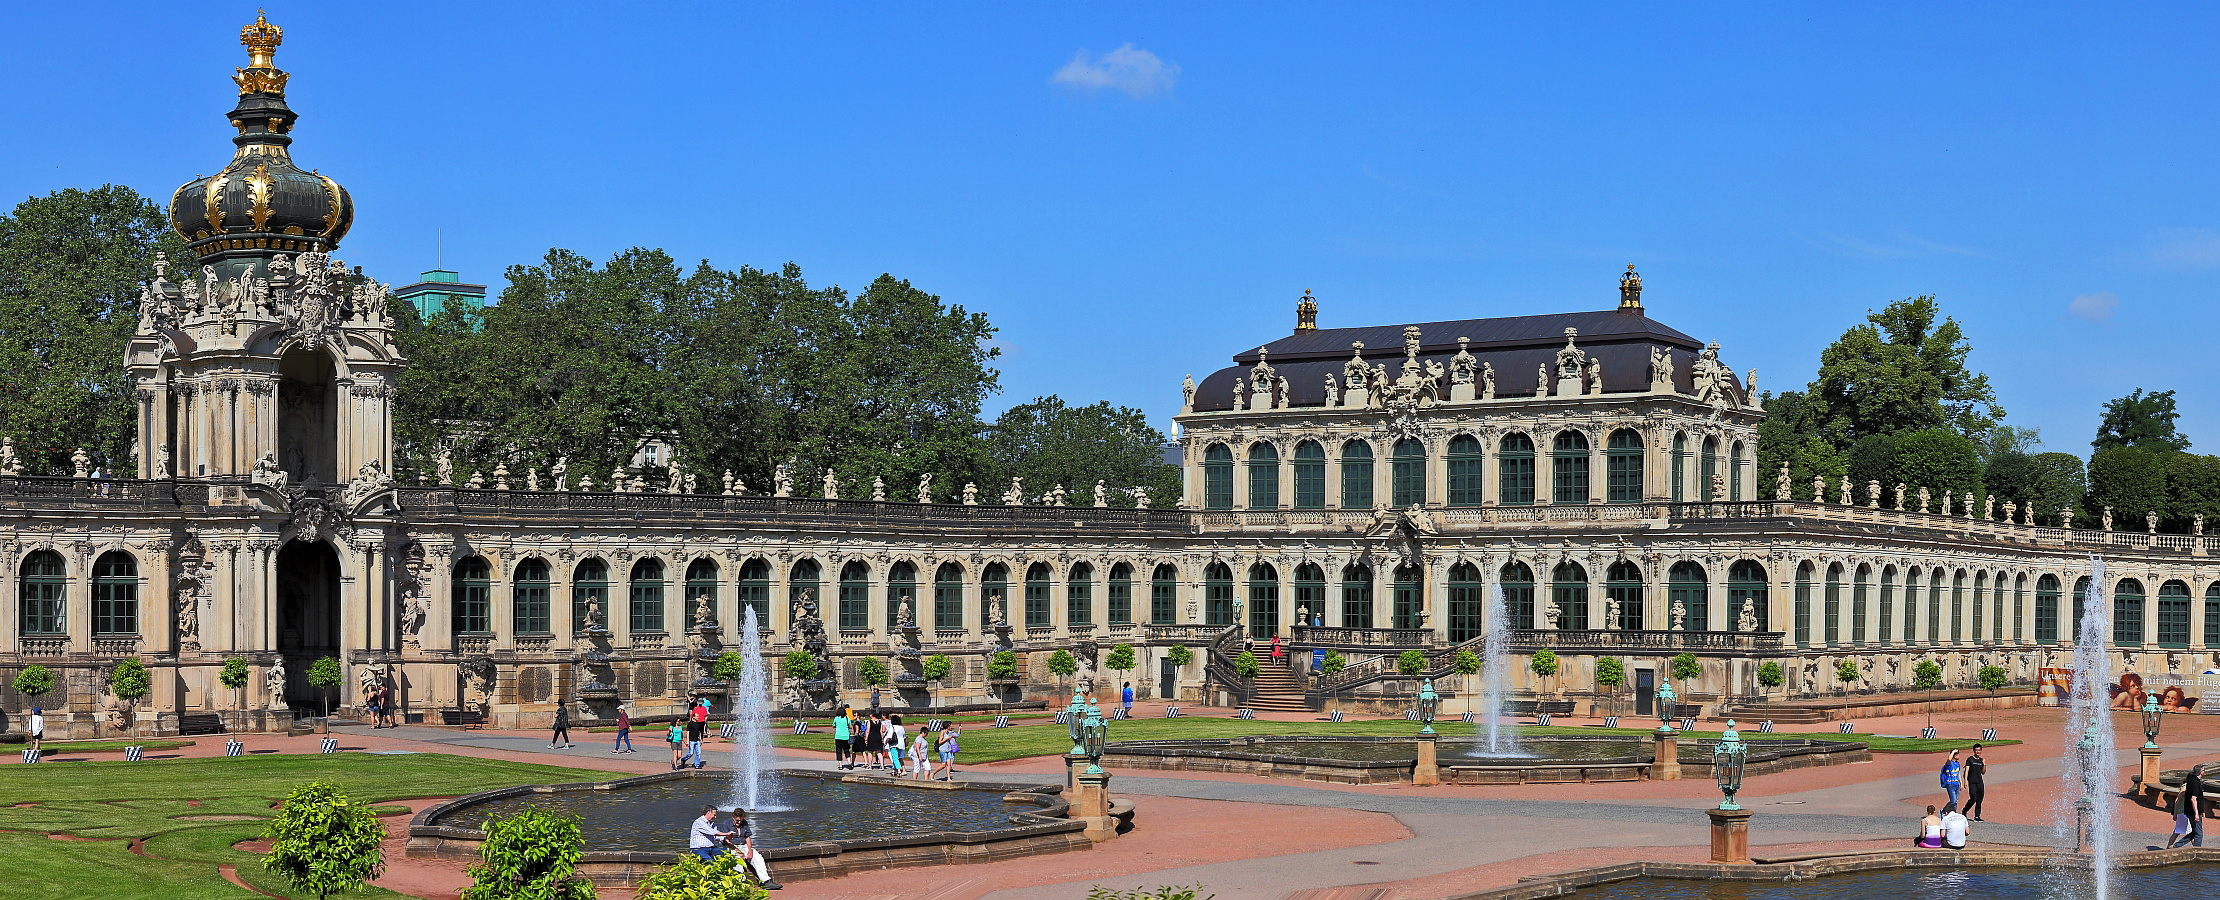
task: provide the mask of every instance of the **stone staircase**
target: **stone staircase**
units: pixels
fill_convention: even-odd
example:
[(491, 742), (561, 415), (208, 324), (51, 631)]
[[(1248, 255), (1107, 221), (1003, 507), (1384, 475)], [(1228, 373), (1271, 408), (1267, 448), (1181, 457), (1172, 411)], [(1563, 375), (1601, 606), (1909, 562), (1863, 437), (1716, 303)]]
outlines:
[(1277, 665), (1267, 656), (1262, 656), (1259, 675), (1253, 681), (1253, 689), (1248, 706), (1260, 712), (1311, 712), (1305, 698), (1305, 682), (1283, 664)]
[[(1739, 722), (1754, 723), (1767, 720), (1774, 722), (1776, 726), (1795, 724), (1800, 725), (1825, 723), (1831, 720), (1827, 710), (1813, 706), (1776, 703), (1760, 703), (1738, 706), (1734, 710), (1731, 717)], [(1714, 715), (1714, 719), (1722, 718)]]

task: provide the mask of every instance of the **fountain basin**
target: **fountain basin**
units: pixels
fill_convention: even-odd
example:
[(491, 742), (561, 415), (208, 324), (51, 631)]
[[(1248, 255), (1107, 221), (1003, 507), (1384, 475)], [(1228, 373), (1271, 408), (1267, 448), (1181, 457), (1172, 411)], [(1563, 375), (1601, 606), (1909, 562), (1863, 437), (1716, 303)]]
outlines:
[[(778, 881), (803, 880), (882, 868), (987, 861), (1089, 848), (1085, 822), (1071, 819), (1059, 785), (977, 782), (924, 782), (813, 772), (782, 772), (777, 792), (789, 809), (755, 814), (756, 840)], [(631, 886), (684, 851), (687, 829), (706, 803), (727, 804), (729, 773), (689, 770), (597, 783), (523, 786), (479, 793), (429, 807), (411, 820), (406, 853), (413, 857), (477, 860), (484, 818), (534, 807), (579, 815), (586, 841), (578, 872), (602, 887)]]
[[(1179, 740), (1109, 743), (1103, 764), (1127, 768), (1221, 772), (1353, 784), (1410, 782), (1418, 758), (1415, 737), (1274, 736), (1211, 740)], [(1441, 782), (1472, 784), (1625, 781), (1648, 779), (1654, 751), (1648, 736), (1550, 736), (1521, 737), (1516, 754), (1489, 755), (1468, 738), (1441, 738), (1435, 744)], [(1870, 751), (1862, 741), (1753, 740), (1744, 775), (1751, 776), (1812, 766), (1871, 760)], [(1711, 778), (1711, 741), (1683, 740), (1679, 746), (1682, 778)]]
[[(2087, 871), (2089, 856), (2030, 847), (2001, 849), (1878, 851), (1754, 865), (1636, 862), (1523, 878), (1517, 886), (1470, 895), (1464, 900), (1524, 900), (1541, 897), (1568, 897), (1577, 900), (1865, 900), (1882, 897), (1950, 897), (1956, 900), (2024, 900), (2028, 898), (2081, 898), (2093, 896)], [(2189, 900), (2211, 896), (2212, 885), (2220, 881), (2220, 847), (2122, 854), (2111, 884), (2113, 900)]]

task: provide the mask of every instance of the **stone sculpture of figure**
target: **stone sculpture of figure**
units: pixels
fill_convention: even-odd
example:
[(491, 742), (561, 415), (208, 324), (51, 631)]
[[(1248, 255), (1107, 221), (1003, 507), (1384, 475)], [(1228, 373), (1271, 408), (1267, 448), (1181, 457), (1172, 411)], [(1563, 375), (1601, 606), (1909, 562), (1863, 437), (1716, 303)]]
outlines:
[(1755, 598), (1746, 597), (1739, 613), (1735, 630), (1741, 632), (1756, 632), (1759, 625), (1755, 607)]
[(1449, 400), (1469, 400), (1476, 396), (1474, 385), (1477, 375), (1477, 360), (1469, 351), (1469, 338), (1458, 337), (1459, 351), (1451, 360), (1448, 370), (1451, 391)]
[(566, 490), (567, 456), (559, 457), (551, 468), (550, 474), (553, 482), (553, 489), (560, 492)]
[(932, 502), (931, 495), (932, 473), (924, 473), (919, 478), (917, 486), (916, 502), (920, 504), (928, 504)]
[(181, 649), (190, 651), (199, 649), (198, 632), (198, 608), (199, 602), (196, 589), (192, 587), (180, 587), (175, 593), (174, 598), (177, 632)]
[(1353, 357), (1344, 364), (1342, 381), (1346, 389), (1353, 392), (1358, 390), (1369, 381), (1372, 367), (1362, 358), (1363, 342), (1352, 342)]
[(1267, 363), (1268, 349), (1258, 348), (1258, 362), (1250, 371), (1251, 390), (1258, 396), (1259, 403), (1253, 405), (1259, 408), (1270, 408), (1270, 393), (1275, 383), (1276, 369)]
[(1005, 506), (1019, 506), (1026, 505), (1022, 487), (1022, 477), (1013, 477), (1010, 486), (1002, 499)]
[(603, 625), (603, 612), (600, 598), (596, 595), (589, 595), (587, 600), (586, 621), (584, 625), (588, 631)]
[(685, 485), (683, 468), (678, 451), (674, 449), (671, 455), (668, 468), (670, 477), (668, 493), (685, 493), (690, 492)]
[(1182, 386), (1183, 398), (1183, 406), (1191, 410), (1196, 390), (1196, 384), (1191, 373), (1185, 376)]
[(1905, 511), (1907, 499), (1906, 494), (1907, 487), (1905, 483), (1900, 481), (1895, 485), (1895, 503), (1894, 507), (1896, 511)]
[(1688, 610), (1684, 600), (1677, 597), (1671, 603), (1669, 627), (1670, 630), (1684, 630)]
[(792, 481), (790, 471), (787, 463), (782, 462), (774, 468), (774, 497), (790, 497), (792, 492)]
[(1621, 603), (1616, 597), (1607, 597), (1605, 605), (1604, 628), (1608, 630), (1616, 630), (1620, 627), (1621, 615)]
[(1600, 358), (1591, 357), (1587, 366), (1588, 382), (1588, 393), (1592, 395), (1599, 395), (1603, 393), (1602, 372)]
[(2106, 506), (2102, 508), (2101, 527), (2103, 531), (2108, 532), (2113, 531), (2113, 506)]
[(1376, 365), (1367, 372), (1367, 408), (1378, 408), (1383, 407), (1388, 399), (1390, 380), (1385, 365)]
[(1483, 362), (1481, 370), (1481, 398), (1491, 400), (1495, 398), (1496, 388), (1496, 379), (1492, 367), (1492, 362)]
[(1813, 497), (1812, 502), (1816, 504), (1820, 503), (1824, 503), (1825, 491), (1825, 480), (1823, 475), (1815, 474), (1812, 481), (1812, 493)]
[(274, 453), (267, 452), (255, 461), (250, 477), (253, 483), (264, 485), (281, 492), (286, 486), (287, 476), (279, 467)]
[(2193, 516), (2192, 529), (2192, 535), (2197, 536), (2201, 536), (2204, 529), (2204, 515), (2200, 513)]
[(1278, 377), (1276, 381), (1278, 398), (1276, 408), (1285, 409), (1291, 407), (1291, 393), (1288, 381), (1284, 375)]
[(1729, 488), (1726, 474), (1721, 473), (1713, 473), (1710, 478), (1711, 496), (1713, 500), (1723, 501), (1729, 498)]
[(1245, 409), (1245, 399), (1244, 381), (1237, 377), (1234, 381), (1232, 408), (1237, 411)]
[(1879, 480), (1869, 480), (1867, 487), (1868, 508), (1877, 509), (1881, 506), (1882, 489)]
[(726, 496), (730, 496), (734, 495), (734, 476), (730, 468), (723, 471), (721, 478), (722, 488), (722, 495)]
[(106, 722), (112, 733), (122, 733), (128, 731), (130, 724), (130, 720), (120, 699), (112, 694), (106, 694), (103, 699), (103, 711)]
[(2146, 513), (2147, 532), (2151, 534), (2155, 534), (2158, 517), (2155, 512)]
[(1329, 372), (1324, 375), (1324, 406), (1331, 407), (1340, 405), (1340, 396), (1338, 387), (1333, 373)]
[(967, 482), (962, 491), (962, 504), (966, 506), (977, 506), (977, 490), (975, 482)]
[(73, 469), (73, 477), (81, 479), (89, 477), (90, 456), (83, 447), (77, 447), (70, 456)]
[(711, 600), (711, 594), (706, 592), (697, 595), (692, 615), (692, 624), (698, 630), (703, 629), (711, 625), (714, 616)]
[(526, 490), (532, 492), (539, 492), (541, 488), (536, 465), (528, 468), (526, 479)]
[(1537, 387), (1535, 393), (1535, 397), (1546, 397), (1549, 393), (1550, 381), (1547, 363), (1537, 363)]
[(1939, 514), (1946, 517), (1952, 515), (1952, 511), (1953, 495), (1947, 491), (1941, 493), (1941, 501), (1939, 509)]
[(1995, 495), (1991, 494), (1985, 494), (1983, 501), (1983, 505), (1982, 520), (1994, 521), (1995, 501)]
[(915, 627), (916, 623), (913, 599), (909, 594), (905, 593), (900, 600), (897, 623), (899, 627), (908, 628)]
[(1919, 508), (1919, 512), (1923, 514), (1929, 513), (1931, 496), (1928, 488), (1923, 487), (1918, 491)]
[(1746, 374), (1743, 385), (1743, 393), (1746, 398), (1753, 398), (1757, 396), (1755, 386), (1755, 369), (1751, 368)]
[(270, 666), (265, 673), (265, 685), (271, 699), (271, 705), (274, 707), (282, 704), (287, 680), (283, 657), (274, 658)]
[(1839, 505), (1849, 506), (1853, 504), (1852, 493), (1852, 484), (1848, 475), (1843, 475), (1840, 480)]
[(366, 698), (373, 696), (379, 688), (383, 686), (386, 676), (385, 666), (381, 664), (365, 664), (358, 668), (357, 688), (359, 696)]
[(1775, 501), (1786, 502), (1791, 500), (1792, 481), (1790, 473), (1790, 468), (1788, 462), (1783, 462), (1776, 475), (1775, 494)]
[(1006, 615), (1005, 606), (998, 591), (989, 595), (987, 601), (988, 624), (991, 629), (1000, 630), (1008, 626)]
[(1093, 492), (1093, 506), (1097, 508), (1105, 508), (1109, 506), (1105, 480), (1098, 479)]
[(875, 502), (885, 502), (885, 485), (882, 477), (875, 476), (872, 485), (872, 495), (871, 499)]
[(1730, 403), (1730, 390), (1731, 374), (1718, 359), (1718, 342), (1711, 342), (1699, 355), (1692, 369), (1692, 377), (1696, 400), (1717, 406)]
[(452, 453), (451, 448), (442, 448), (436, 458), (435, 463), (435, 469), (438, 483), (443, 486), (454, 486), (453, 476)]
[[(167, 479), (173, 477), (171, 468), (172, 454), (169, 444), (164, 443), (157, 446), (156, 459), (152, 473), (153, 479)], [(21, 464), (13, 458), (12, 447), (7, 452), (0, 455), (0, 474), (17, 474), (16, 468)]]
[(838, 499), (838, 481), (833, 469), (828, 467), (821, 481), (821, 496), (825, 499)]

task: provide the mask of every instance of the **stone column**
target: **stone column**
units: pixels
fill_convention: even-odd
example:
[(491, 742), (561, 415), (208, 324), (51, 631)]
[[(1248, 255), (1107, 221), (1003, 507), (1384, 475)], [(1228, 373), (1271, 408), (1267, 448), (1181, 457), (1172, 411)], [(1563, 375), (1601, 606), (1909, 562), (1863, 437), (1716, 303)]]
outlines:
[(65, 587), (64, 627), (72, 653), (91, 653), (91, 594), (92, 566), (95, 559), (94, 546), (88, 541), (79, 541), (69, 548), (67, 566), (71, 576)]
[(492, 648), (504, 650), (514, 650), (515, 627), (512, 586), (507, 577), (516, 561), (512, 553), (489, 552), (481, 554), (488, 560), (488, 583), (489, 623), (493, 633)]
[(1339, 509), (1341, 505), (1342, 489), (1342, 449), (1333, 438), (1325, 438), (1320, 442), (1326, 453), (1325, 492), (1324, 507), (1329, 510)]
[(1413, 786), (1434, 786), (1440, 783), (1436, 751), (1436, 743), (1438, 735), (1421, 734), (1416, 737), (1417, 759), (1413, 774)]
[(1492, 507), (1500, 505), (1500, 461), (1498, 440), (1482, 434), (1481, 438), (1482, 450), (1482, 507)]
[(1092, 841), (1099, 843), (1114, 837), (1116, 833), (1116, 821), (1110, 815), (1112, 800), (1106, 788), (1111, 776), (1107, 772), (1090, 774), (1083, 772), (1075, 777), (1078, 787), (1072, 809), (1073, 816), (1087, 822), (1086, 836)]
[(2162, 748), (2151, 746), (2140, 747), (2141, 764), (2140, 773), (2141, 778), (2140, 792), (2146, 796), (2156, 797), (2160, 791), (2160, 778), (2162, 770)]
[(1706, 571), (1706, 608), (1705, 621), (1701, 623), (1689, 623), (1688, 627), (1693, 630), (1730, 631), (1740, 610), (1729, 609), (1729, 594), (1726, 575), (1726, 569), (1731, 569), (1733, 563), (1729, 562), (1724, 570), (1716, 571)]
[(1749, 810), (1733, 810), (1709, 809), (1705, 812), (1711, 821), (1711, 862), (1723, 864), (1750, 864), (1748, 833), (1749, 818), (1753, 815)]
[(1426, 453), (1424, 468), (1426, 475), (1424, 501), (1429, 507), (1447, 507), (1448, 484), (1446, 450), (1446, 439), (1433, 439), (1422, 441)]
[[(1651, 732), (1653, 743), (1653, 762), (1650, 768), (1650, 780), (1681, 780), (1681, 771), (1677, 756), (1678, 732), (1662, 727)], [(1670, 666), (1661, 666), (1659, 672), (1665, 672)]]

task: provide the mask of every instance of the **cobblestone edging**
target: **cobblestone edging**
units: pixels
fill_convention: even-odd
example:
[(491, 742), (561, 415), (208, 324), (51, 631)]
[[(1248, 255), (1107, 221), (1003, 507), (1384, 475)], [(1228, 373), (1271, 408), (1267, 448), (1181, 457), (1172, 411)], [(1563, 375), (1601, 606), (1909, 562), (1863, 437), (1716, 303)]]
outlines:
[[(922, 790), (978, 790), (1004, 793), (1006, 800), (1036, 807), (1012, 813), (1010, 827), (981, 832), (942, 832), (809, 843), (761, 851), (779, 881), (797, 881), (838, 876), (868, 870), (910, 866), (986, 862), (1091, 848), (1094, 844), (1085, 834), (1087, 823), (1069, 818), (1069, 806), (1060, 786), (994, 782), (914, 783), (903, 780), (796, 770), (786, 772), (786, 777), (810, 777)], [(485, 802), (526, 794), (609, 790), (672, 779), (726, 777), (725, 773), (687, 771), (645, 775), (608, 782), (518, 786), (473, 794), (426, 808), (411, 819), (406, 850), (408, 857), (477, 861), (485, 834), (476, 828), (439, 824)], [(671, 852), (586, 851), (581, 858), (576, 871), (600, 887), (630, 887), (679, 855)]]
[[(1105, 749), (1104, 764), (1124, 768), (1239, 774), (1345, 784), (1409, 783), (1417, 762), (1413, 761), (1352, 761), (1252, 752), (1241, 748), (1255, 743), (1286, 741), (1285, 736), (1217, 740), (1187, 740), (1114, 742)], [(1650, 763), (1635, 755), (1606, 759), (1510, 762), (1500, 765), (1442, 765), (1439, 778), (1446, 784), (1502, 784), (1631, 781), (1648, 779)], [(1863, 742), (1804, 740), (1751, 755), (1746, 765), (1745, 777), (1818, 766), (1870, 761), (1872, 753)], [(1608, 740), (1626, 743), (1630, 749), (1647, 751), (1647, 740), (1636, 737), (1551, 736), (1551, 740)], [(1710, 763), (1682, 763), (1682, 778), (1696, 779), (1712, 777)], [(1403, 738), (1324, 736), (1303, 738), (1312, 741), (1410, 741)]]
[[(1577, 895), (1579, 890), (1637, 878), (1771, 882), (1801, 881), (1829, 875), (1908, 869), (2027, 868), (2074, 860), (2086, 860), (2086, 856), (2032, 848), (1887, 851), (1794, 858), (1749, 865), (1643, 862), (1632, 862), (1522, 878), (1517, 885), (1458, 896), (1451, 900), (1532, 900)], [(2220, 848), (2184, 848), (2121, 854), (2118, 864), (2123, 868), (2142, 868), (2194, 862), (2220, 862)]]

